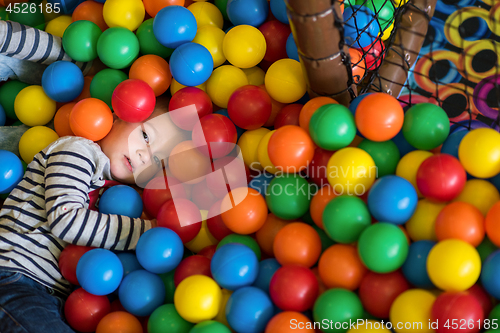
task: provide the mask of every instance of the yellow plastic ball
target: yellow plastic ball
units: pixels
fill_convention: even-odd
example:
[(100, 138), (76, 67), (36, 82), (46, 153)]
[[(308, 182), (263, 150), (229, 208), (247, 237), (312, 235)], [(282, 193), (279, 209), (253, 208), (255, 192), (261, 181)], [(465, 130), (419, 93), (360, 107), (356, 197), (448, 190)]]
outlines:
[(410, 0), (392, 0), (394, 4), (395, 7), (397, 8), (407, 3)]
[(365, 319), (361, 322), (358, 321), (356, 325), (352, 328), (347, 331), (347, 333), (391, 333), (391, 330), (387, 328), (387, 324), (386, 322), (382, 323), (382, 322), (370, 319)]
[(46, 32), (51, 34), (62, 38), (65, 30), (72, 22), (72, 17), (69, 15), (61, 15), (48, 22), (45, 29)]
[(265, 38), (261, 32), (255, 27), (248, 25), (238, 25), (227, 32), (223, 42), (223, 49), (225, 56), (230, 63), (236, 67), (245, 68), (253, 67), (260, 63), (264, 57), (267, 47)]
[(249, 83), (247, 84), (258, 86), (263, 85), (265, 82), (265, 72), (259, 67), (256, 66), (254, 67), (242, 69), (245, 74), (247, 77)]
[(381, 38), (383, 41), (388, 40), (394, 28), (394, 20), (383, 32)]
[(273, 63), (269, 68), (265, 76), (265, 83), (266, 89), (270, 96), (275, 100), (282, 103), (292, 103), (300, 99), (306, 92), (306, 83), (300, 63), (298, 61), (291, 59), (282, 59)]
[(418, 169), (424, 160), (434, 155), (430, 152), (421, 150), (416, 150), (411, 152), (410, 152), (403, 156), (398, 163), (396, 170), (396, 175), (405, 179), (411, 183), (416, 190), (419, 198), (422, 198), (423, 196), (420, 192), (417, 187), (416, 181), (416, 177)]
[(27, 130), (21, 137), (19, 143), (19, 152), (21, 157), (25, 163), (29, 164), (33, 160), (34, 156), (44, 149), (50, 144), (59, 139), (58, 134), (53, 130), (47, 127), (43, 126), (36, 126)]
[(202, 220), (202, 226), (199, 232), (196, 237), (189, 242), (185, 244), (185, 247), (192, 251), (192, 252), (197, 253), (207, 246), (214, 245), (218, 244), (218, 240), (210, 233), (208, 229), (206, 220), (207, 220), (208, 211), (204, 210), (201, 210)]
[(248, 80), (245, 74), (241, 69), (231, 65), (224, 65), (215, 69), (210, 77), (207, 81), (207, 92), (213, 103), (222, 108), (227, 108), (229, 99), (235, 90), (243, 86), (248, 85)]
[[(205, 46), (211, 54), (213, 59), (214, 64), (214, 68), (218, 67), (223, 64), (226, 60), (222, 49), (223, 41), (225, 36), (225, 32), (219, 28), (215, 26), (209, 25), (205, 25), (198, 28), (197, 33), (192, 42)], [(211, 4), (209, 3), (196, 3), (192, 5), (199, 4)]]
[(446, 203), (435, 203), (425, 199), (418, 200), (417, 206), (413, 215), (406, 223), (406, 229), (409, 236), (413, 241), (428, 240), (437, 241), (437, 237), (435, 231), (435, 222), (437, 217), (441, 211), (446, 205)]
[(271, 132), (269, 129), (263, 128), (258, 128), (258, 129), (246, 131), (242, 134), (238, 142), (239, 147), (245, 164), (252, 170), (262, 171), (263, 168), (259, 161), (258, 154), (258, 148), (261, 141), (266, 135)]
[(456, 239), (447, 239), (436, 244), (431, 250), (427, 259), (427, 271), (430, 279), (437, 288), (446, 291), (463, 291), (468, 289), (476, 283), (480, 275), (481, 269), (481, 259), (476, 249), (471, 245), (464, 241)]
[(257, 149), (257, 157), (260, 164), (263, 169), (264, 170), (269, 173), (274, 174), (279, 170), (272, 164), (272, 163), (269, 157), (268, 152), (268, 147), (269, 141), (272, 135), (274, 134), (275, 130), (273, 130), (264, 135), (265, 136), (261, 139)]
[(431, 318), (431, 309), (436, 297), (432, 292), (421, 289), (411, 289), (402, 293), (396, 298), (391, 306), (389, 319), (392, 323), (394, 330), (398, 333), (430, 333), (435, 331), (429, 328), (429, 321)]
[(104, 3), (103, 12), (103, 16), (106, 23), (110, 28), (115, 27), (123, 27), (131, 31), (135, 31), (143, 21), (145, 16), (145, 8), (143, 2), (140, 0), (108, 0)]
[(21, 90), (15, 98), (14, 107), (16, 115), (21, 122), (26, 125), (31, 127), (36, 126), (42, 126), (48, 123), (54, 117), (56, 110), (56, 102), (48, 97), (41, 86), (37, 85), (31, 85)]
[(493, 205), (500, 200), (500, 193), (494, 185), (488, 181), (480, 179), (472, 179), (467, 181), (462, 191), (459, 196), (452, 201), (457, 201), (466, 202), (471, 204), (480, 210), (483, 215), (485, 216)]
[(222, 299), (219, 311), (217, 315), (214, 319), (214, 320), (219, 322), (230, 328), (230, 326), (227, 320), (225, 312), (225, 308), (228, 301), (231, 295), (232, 295), (232, 291), (226, 289), (222, 289)]
[(327, 178), (334, 191), (340, 195), (344, 194), (349, 195), (361, 195), (369, 190), (374, 183), (377, 173), (377, 169), (375, 163), (370, 155), (362, 149), (352, 147), (348, 147), (339, 150), (332, 155), (327, 165)]
[[(179, 90), (187, 86), (181, 84), (178, 82), (173, 78), (171, 83), (170, 88), (171, 95), (173, 95)], [(205, 82), (200, 85), (196, 86), (197, 88), (201, 89), (206, 92), (207, 88), (206, 87), (206, 82)]]
[(181, 317), (187, 321), (194, 323), (198, 323), (203, 321), (212, 319), (218, 314), (222, 299), (222, 290), (212, 278), (202, 275), (193, 275), (184, 279), (177, 287), (174, 294), (174, 304), (177, 311)]
[(500, 133), (490, 128), (478, 128), (480, 129), (475, 129), (466, 134), (460, 143), (458, 152), (460, 161), (467, 172), (473, 176), (479, 178), (490, 178), (500, 173)]
[(189, 9), (195, 17), (197, 24), (198, 28), (199, 28), (205, 25), (210, 25), (222, 29), (224, 21), (223, 20), (223, 16), (219, 9), (214, 4), (207, 2), (195, 2), (187, 7), (188, 11)]

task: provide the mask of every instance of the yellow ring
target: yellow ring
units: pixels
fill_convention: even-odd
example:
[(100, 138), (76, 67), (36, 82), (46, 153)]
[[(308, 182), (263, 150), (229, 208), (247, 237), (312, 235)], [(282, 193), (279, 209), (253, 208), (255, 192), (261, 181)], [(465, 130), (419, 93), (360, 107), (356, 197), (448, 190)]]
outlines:
[(414, 79), (420, 88), (432, 93), (435, 92), (436, 87), (437, 83), (432, 81), (429, 75), (431, 69), (433, 64), (441, 60), (447, 60), (454, 64), (457, 69), (460, 55), (455, 52), (444, 50), (439, 50), (422, 56), (417, 62), (415, 66), (414, 73)]
[(491, 40), (485, 40), (472, 41), (463, 51), (460, 55), (460, 58), (457, 64), (457, 70), (461, 73), (463, 77), (475, 83), (479, 82), (484, 78), (497, 74), (497, 69), (496, 64), (493, 64), (492, 68), (487, 71), (483, 72), (477, 72), (473, 69), (472, 62), (475, 56), (480, 52), (484, 50), (490, 50), (496, 54), (498, 54), (500, 50), (500, 45), (498, 42)]
[(489, 13), (489, 18), (487, 21), (488, 26), (491, 31), (498, 36), (500, 35), (500, 24), (497, 23), (500, 22), (500, 2), (493, 4), (494, 0), (486, 1), (488, 0), (483, 0), (483, 2), (487, 3), (492, 6)]
[[(464, 112), (458, 116), (450, 119), (450, 124), (465, 120), (475, 119), (478, 114), (481, 114), (475, 105), (473, 101), (473, 95), (474, 89), (461, 83), (452, 83), (438, 87), (437, 95), (435, 92), (432, 97), (437, 98), (441, 107), (443, 102), (443, 101), (450, 96), (455, 94), (459, 94), (465, 97), (467, 101), (467, 105)], [(470, 116), (467, 110), (472, 111)]]
[(460, 25), (468, 19), (476, 17), (481, 18), (490, 26), (489, 12), (485, 9), (473, 7), (467, 7), (456, 11), (449, 16), (445, 23), (444, 28), (444, 32), (447, 39), (451, 44), (457, 47), (461, 48), (465, 48), (476, 41), (468, 41), (464, 39), (460, 36), (459, 29)]

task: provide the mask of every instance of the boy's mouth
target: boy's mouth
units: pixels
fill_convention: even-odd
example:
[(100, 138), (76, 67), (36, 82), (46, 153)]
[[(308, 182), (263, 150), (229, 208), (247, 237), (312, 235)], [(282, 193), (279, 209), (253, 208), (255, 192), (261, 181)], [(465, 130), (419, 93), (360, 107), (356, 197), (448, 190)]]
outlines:
[(124, 155), (124, 162), (125, 166), (129, 169), (130, 172), (133, 172), (133, 167), (131, 161), (128, 157), (129, 156)]

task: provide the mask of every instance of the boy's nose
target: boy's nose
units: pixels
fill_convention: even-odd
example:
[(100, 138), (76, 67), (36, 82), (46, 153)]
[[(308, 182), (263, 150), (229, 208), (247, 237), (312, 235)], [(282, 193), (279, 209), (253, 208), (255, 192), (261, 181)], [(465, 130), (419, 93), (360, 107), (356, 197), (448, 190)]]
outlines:
[(142, 164), (146, 164), (150, 162), (150, 155), (147, 150), (139, 150), (138, 153), (140, 161)]

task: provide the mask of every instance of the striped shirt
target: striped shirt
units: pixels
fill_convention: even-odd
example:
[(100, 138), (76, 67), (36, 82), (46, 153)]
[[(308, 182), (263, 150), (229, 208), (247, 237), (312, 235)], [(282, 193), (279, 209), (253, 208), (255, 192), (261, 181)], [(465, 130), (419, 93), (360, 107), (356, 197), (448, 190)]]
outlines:
[(103, 186), (107, 180), (111, 180), (110, 161), (97, 144), (81, 137), (62, 137), (36, 155), (29, 165), (23, 178), (6, 200), (0, 213), (0, 267), (6, 269), (20, 272), (44, 285), (64, 293), (68, 294), (72, 286), (62, 276), (58, 267), (58, 259), (61, 252), (67, 244), (106, 248), (112, 250), (127, 250), (134, 249), (141, 234), (151, 228), (151, 221), (117, 215), (105, 214), (89, 209), (91, 199), (89, 194)]

